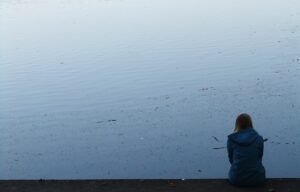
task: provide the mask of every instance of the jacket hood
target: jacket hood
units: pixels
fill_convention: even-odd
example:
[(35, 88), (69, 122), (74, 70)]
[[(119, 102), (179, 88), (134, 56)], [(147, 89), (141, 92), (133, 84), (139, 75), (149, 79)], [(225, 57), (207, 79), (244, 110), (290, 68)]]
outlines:
[(234, 133), (230, 134), (227, 138), (234, 142), (240, 145), (249, 145), (255, 141), (258, 137), (259, 136), (257, 132), (252, 128), (247, 128), (247, 129)]

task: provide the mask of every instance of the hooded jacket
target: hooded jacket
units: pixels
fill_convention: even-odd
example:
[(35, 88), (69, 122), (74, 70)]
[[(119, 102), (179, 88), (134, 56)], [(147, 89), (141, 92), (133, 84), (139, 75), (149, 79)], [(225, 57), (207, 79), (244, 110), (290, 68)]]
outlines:
[(229, 173), (229, 180), (232, 184), (240, 186), (253, 186), (262, 184), (265, 180), (265, 169), (262, 164), (262, 160), (264, 147), (264, 142), (262, 137), (252, 128), (247, 128), (247, 129), (228, 135), (227, 145), (228, 155), (231, 165)]

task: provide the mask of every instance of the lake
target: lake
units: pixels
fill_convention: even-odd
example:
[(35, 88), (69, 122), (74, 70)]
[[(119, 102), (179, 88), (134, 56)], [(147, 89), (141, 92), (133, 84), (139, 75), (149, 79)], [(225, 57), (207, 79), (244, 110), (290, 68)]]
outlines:
[(226, 178), (229, 167), (226, 148), (227, 135), (232, 133), (236, 117), (239, 113), (246, 112), (252, 115), (255, 129), (266, 139), (263, 163), (266, 168), (268, 177), (300, 177), (300, 1), (296, 0), (224, 0), (88, 0), (0, 0), (0, 179), (74, 179), (193, 178)]

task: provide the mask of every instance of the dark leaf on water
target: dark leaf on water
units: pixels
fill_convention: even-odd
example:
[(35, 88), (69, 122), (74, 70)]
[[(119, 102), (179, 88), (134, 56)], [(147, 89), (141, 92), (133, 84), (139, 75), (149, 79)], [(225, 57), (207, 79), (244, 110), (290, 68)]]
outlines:
[(225, 149), (227, 147), (214, 147), (213, 149), (215, 150), (220, 149)]
[(213, 136), (211, 137), (214, 138), (218, 143), (219, 141), (219, 139), (217, 137)]

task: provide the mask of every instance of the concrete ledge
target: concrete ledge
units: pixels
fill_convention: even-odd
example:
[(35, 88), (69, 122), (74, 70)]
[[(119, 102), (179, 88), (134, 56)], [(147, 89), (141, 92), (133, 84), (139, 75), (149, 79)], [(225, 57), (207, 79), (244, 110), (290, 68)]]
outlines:
[(3, 192), (97, 192), (119, 192), (123, 191), (138, 192), (148, 192), (152, 191), (159, 192), (186, 192), (184, 191), (193, 192), (245, 192), (249, 191), (262, 192), (300, 192), (300, 179), (268, 179), (265, 185), (253, 188), (242, 188), (231, 186), (225, 179), (200, 179), (198, 180), (0, 180), (0, 191)]

